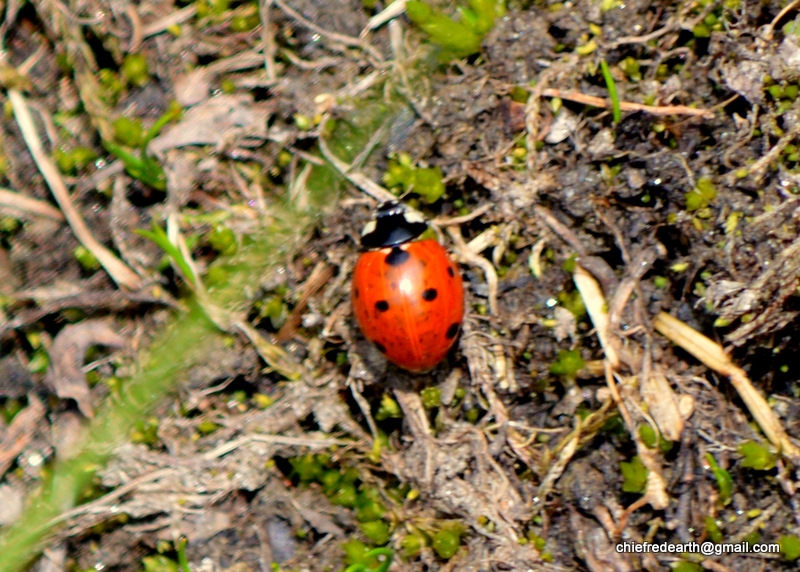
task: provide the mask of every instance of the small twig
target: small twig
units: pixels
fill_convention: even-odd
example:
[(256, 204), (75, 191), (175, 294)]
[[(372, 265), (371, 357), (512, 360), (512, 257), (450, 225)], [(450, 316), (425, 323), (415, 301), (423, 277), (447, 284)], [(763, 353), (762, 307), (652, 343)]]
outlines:
[(546, 70), (540, 77), (537, 84), (531, 92), (525, 105), (525, 127), (526, 147), (529, 151), (527, 154), (526, 166), (530, 177), (532, 178), (538, 175), (538, 154), (535, 150), (539, 138), (541, 118), (541, 100), (544, 92), (553, 74), (551, 70)]
[[(619, 369), (621, 361), (617, 349), (618, 344), (613, 337), (613, 333), (610, 329), (611, 324), (608, 309), (608, 304), (598, 283), (590, 273), (577, 264), (573, 276), (573, 280), (580, 294), (605, 354), (605, 360), (613, 371)], [(615, 386), (612, 382), (609, 386), (616, 403), (621, 403), (621, 399)]]
[(404, 13), (407, 0), (395, 0), (389, 4), (386, 8), (379, 13), (371, 17), (366, 26), (360, 35), (362, 38), (367, 35), (369, 31), (377, 28), (399, 16)]
[(117, 284), (130, 290), (139, 290), (142, 286), (142, 279), (109, 250), (95, 239), (71, 201), (67, 188), (56, 166), (43, 149), (31, 115), (24, 98), (20, 92), (12, 89), (7, 93), (20, 129), (33, 158), (60, 207), (63, 214), (78, 239), (97, 259)]
[(35, 393), (30, 393), (28, 397), (29, 405), (17, 414), (9, 426), (4, 428), (3, 438), (0, 443), (0, 476), (3, 476), (20, 453), (22, 453), (33, 438), (35, 433), (34, 428), (45, 415), (45, 406)]
[(489, 211), (493, 205), (488, 203), (479, 207), (467, 215), (456, 217), (438, 217), (431, 221), (431, 224), (437, 226), (460, 225), (471, 221)]
[(769, 24), (765, 27), (764, 36), (766, 39), (771, 40), (773, 36), (773, 31), (775, 26), (791, 11), (795, 10), (800, 4), (800, 0), (795, 0), (789, 4), (782, 9)]
[(58, 221), (63, 221), (64, 217), (60, 211), (46, 202), (28, 197), (19, 193), (6, 189), (0, 188), (0, 208), (10, 209), (24, 213), (47, 218)]
[(203, 454), (203, 458), (208, 461), (211, 461), (221, 457), (245, 445), (252, 443), (262, 443), (283, 445), (299, 447), (306, 447), (311, 449), (350, 446), (354, 442), (340, 439), (320, 439), (308, 437), (294, 437), (286, 435), (274, 434), (263, 434), (255, 433), (246, 435), (230, 441), (225, 442), (214, 449)]
[(615, 48), (622, 45), (631, 44), (645, 44), (666, 34), (671, 31), (677, 31), (681, 28), (672, 23), (668, 23), (667, 25), (657, 30), (641, 36), (626, 36), (618, 39), (608, 45), (609, 48)]
[(274, 31), (271, 25), (271, 17), (270, 13), (273, 0), (260, 0), (259, 5), (259, 9), (261, 24), (261, 37), (263, 45), (263, 56), (267, 82), (274, 82), (277, 78), (277, 66), (275, 61), (276, 45), (274, 38)]
[(132, 4), (130, 4), (126, 7), (125, 12), (131, 23), (132, 28), (129, 47), (125, 50), (129, 53), (136, 53), (140, 50), (143, 40), (143, 33), (142, 22), (136, 7)]
[(192, 3), (184, 8), (170, 13), (166, 16), (158, 20), (144, 26), (141, 31), (144, 39), (162, 33), (171, 27), (186, 21), (195, 16), (197, 12), (196, 4)]
[(334, 266), (320, 262), (315, 267), (306, 281), (301, 292), (300, 297), (291, 313), (274, 338), (279, 344), (288, 341), (294, 334), (301, 324), (302, 316), (308, 305), (308, 300), (318, 292), (322, 287), (328, 283), (333, 276), (334, 272)]
[(468, 247), (458, 229), (454, 226), (449, 226), (447, 230), (455, 246), (456, 253), (467, 263), (482, 269), (486, 279), (488, 290), (488, 296), (489, 314), (497, 315), (497, 307), (498, 286), (499, 280), (495, 269), (490, 261), (475, 253)]
[[(708, 110), (700, 109), (682, 105), (672, 106), (652, 106), (630, 102), (621, 102), (619, 104), (621, 110), (630, 111), (640, 111), (658, 116), (675, 115), (710, 116), (712, 112)], [(554, 88), (543, 90), (542, 95), (548, 97), (557, 97), (571, 101), (605, 109), (611, 107), (611, 105), (608, 99), (588, 95), (578, 92), (569, 92)]]
[(560, 238), (572, 248), (580, 257), (584, 257), (588, 255), (586, 249), (577, 236), (572, 230), (560, 221), (548, 210), (542, 206), (535, 206), (535, 214), (544, 221), (556, 234)]
[[(322, 155), (337, 171), (354, 185), (379, 202), (383, 202), (397, 199), (390, 192), (359, 172), (352, 171), (352, 166), (339, 158), (331, 152), (324, 137), (319, 136), (318, 141)], [(324, 127), (328, 119), (327, 113), (321, 120), (320, 125)]]

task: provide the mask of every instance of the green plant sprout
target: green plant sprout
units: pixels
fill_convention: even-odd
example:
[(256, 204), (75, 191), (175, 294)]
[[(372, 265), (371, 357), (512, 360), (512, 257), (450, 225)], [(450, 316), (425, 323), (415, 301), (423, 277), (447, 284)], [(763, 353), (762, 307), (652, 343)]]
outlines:
[(729, 472), (718, 465), (711, 453), (707, 453), (706, 458), (717, 481), (720, 494), (720, 498), (719, 499), (723, 505), (727, 505), (731, 500), (733, 485), (733, 481)]
[(178, 267), (180, 273), (187, 282), (193, 289), (199, 284), (193, 263), (187, 258), (179, 247), (171, 241), (166, 232), (154, 221), (152, 227), (151, 231), (140, 229), (133, 231), (137, 234), (149, 239), (159, 246), (170, 258), (174, 264)]
[(186, 548), (188, 541), (185, 536), (181, 536), (177, 544), (176, 550), (179, 564), (182, 572), (191, 572), (186, 554)]
[[(163, 169), (159, 162), (147, 154), (147, 146), (168, 123), (179, 118), (183, 110), (177, 104), (173, 103), (164, 115), (160, 117), (146, 133), (139, 144), (134, 147), (139, 150), (138, 156), (113, 142), (108, 140), (102, 140), (103, 147), (120, 160), (123, 164), (127, 173), (132, 177), (159, 191), (166, 191), (166, 177)], [(136, 141), (134, 122), (122, 122), (118, 120), (114, 122), (117, 133), (117, 138), (123, 141)]]
[(585, 363), (578, 348), (571, 350), (559, 350), (558, 356), (557, 360), (553, 363), (549, 369), (550, 373), (568, 378), (574, 381), (579, 371), (585, 367)]
[(495, 19), (505, 14), (506, 9), (504, 0), (469, 0), (469, 8), (460, 5), (457, 9), (461, 16), (461, 21), (456, 21), (441, 10), (421, 1), (412, 0), (406, 3), (406, 13), (410, 20), (426, 33), (432, 41), (444, 48), (440, 59), (447, 60), (451, 56), (455, 58), (467, 57), (480, 51), (483, 37), (493, 26)]
[(600, 63), (602, 74), (608, 90), (612, 106), (613, 121), (617, 125), (621, 120), (621, 113), (619, 97), (615, 82), (612, 76), (608, 65), (605, 60), (601, 60)]

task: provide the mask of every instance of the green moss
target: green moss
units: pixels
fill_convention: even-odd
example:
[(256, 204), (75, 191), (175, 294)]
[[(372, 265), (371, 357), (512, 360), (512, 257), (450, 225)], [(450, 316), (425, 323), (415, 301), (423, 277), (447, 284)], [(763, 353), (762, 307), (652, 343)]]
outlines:
[(207, 435), (212, 433), (219, 429), (220, 425), (211, 421), (204, 421), (197, 426), (197, 431), (202, 435)]
[(643, 493), (646, 487), (648, 471), (638, 455), (633, 457), (630, 462), (620, 462), (620, 470), (624, 480), (622, 486), (622, 491), (630, 493)]
[(378, 421), (392, 418), (402, 418), (403, 415), (399, 405), (390, 395), (384, 393), (381, 398), (381, 403), (375, 417)]
[(694, 562), (684, 560), (671, 564), (671, 568), (672, 572), (701, 572), (704, 570), (702, 566)]
[(91, 271), (99, 269), (101, 265), (97, 258), (87, 249), (82, 245), (75, 248), (73, 252), (73, 255), (84, 270)]
[(773, 469), (776, 464), (776, 457), (766, 444), (760, 443), (753, 441), (745, 441), (738, 446), (737, 450), (742, 457), (741, 464), (744, 467), (760, 471), (765, 471)]
[(229, 228), (221, 225), (217, 225), (208, 236), (209, 245), (216, 251), (225, 256), (230, 256), (235, 254), (238, 250), (238, 246), (234, 232)]
[(97, 158), (96, 152), (90, 148), (83, 146), (79, 146), (66, 151), (61, 148), (55, 152), (54, 157), (59, 168), (64, 173), (73, 173), (84, 168), (91, 163)]
[(786, 561), (794, 561), (800, 558), (800, 540), (797, 535), (784, 535), (780, 537), (779, 542), (782, 559)]
[(421, 532), (408, 534), (400, 540), (400, 547), (404, 556), (407, 558), (413, 558), (419, 555), (423, 547), (426, 547), (426, 538)]
[(439, 530), (434, 534), (432, 544), (434, 550), (439, 557), (443, 559), (448, 560), (453, 557), (460, 547), (461, 541), (461, 531), (456, 527), (450, 527)]
[(377, 558), (368, 554), (369, 548), (365, 543), (357, 539), (351, 539), (343, 543), (342, 547), (345, 553), (345, 562), (350, 565), (375, 566), (378, 562)]
[(240, 8), (231, 20), (230, 26), (232, 31), (238, 33), (248, 32), (256, 28), (260, 23), (260, 18), (258, 10), (258, 5), (255, 3), (251, 3)]
[(580, 370), (585, 367), (585, 362), (580, 354), (580, 350), (576, 348), (572, 350), (560, 350), (556, 361), (549, 368), (550, 373), (566, 377), (574, 378)]
[(138, 86), (144, 86), (149, 80), (149, 71), (146, 57), (142, 54), (127, 54), (123, 60), (121, 71), (122, 76), (131, 84)]
[(686, 206), (687, 211), (697, 211), (706, 208), (716, 198), (717, 192), (712, 180), (708, 178), (699, 178), (694, 189), (685, 194)]
[(444, 195), (445, 189), (443, 181), (443, 173), (439, 167), (425, 168), (414, 166), (410, 156), (405, 153), (401, 153), (395, 159), (390, 160), (386, 172), (383, 177), (383, 181), (388, 187), (396, 190), (397, 194), (414, 193), (418, 195), (429, 204), (437, 201)]
[(142, 124), (140, 120), (126, 117), (121, 117), (116, 119), (112, 123), (112, 127), (114, 131), (114, 137), (117, 142), (130, 147), (140, 147), (144, 139), (144, 132)]
[(391, 536), (391, 529), (388, 523), (382, 520), (375, 520), (373, 521), (361, 522), (359, 526), (365, 537), (374, 545), (383, 545), (387, 543)]
[(619, 63), (620, 68), (632, 82), (639, 82), (642, 78), (640, 62), (635, 58), (628, 56)]
[(655, 430), (648, 423), (644, 423), (639, 426), (638, 433), (640, 438), (647, 448), (654, 448), (657, 444), (658, 436)]
[(420, 394), (423, 406), (427, 409), (431, 409), (440, 405), (441, 405), (441, 390), (437, 387), (428, 387), (421, 390)]
[(146, 557), (142, 559), (142, 564), (144, 572), (178, 572), (179, 568), (178, 563), (164, 555), (160, 554), (158, 555)]

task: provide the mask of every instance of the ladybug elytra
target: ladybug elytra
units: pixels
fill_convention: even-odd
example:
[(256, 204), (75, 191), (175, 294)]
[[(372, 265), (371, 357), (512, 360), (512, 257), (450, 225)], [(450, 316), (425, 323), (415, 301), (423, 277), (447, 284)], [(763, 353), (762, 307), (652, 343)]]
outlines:
[(462, 324), (464, 309), (464, 293), (462, 279), (456, 266), (444, 248), (433, 239), (416, 240), (427, 228), (427, 224), (419, 215), (411, 212), (398, 201), (387, 201), (378, 206), (371, 221), (365, 226), (361, 239), (363, 250), (357, 262), (353, 274), (351, 297), (354, 314), (363, 333), (392, 363), (409, 371), (419, 373), (428, 371), (441, 361), (455, 342)]

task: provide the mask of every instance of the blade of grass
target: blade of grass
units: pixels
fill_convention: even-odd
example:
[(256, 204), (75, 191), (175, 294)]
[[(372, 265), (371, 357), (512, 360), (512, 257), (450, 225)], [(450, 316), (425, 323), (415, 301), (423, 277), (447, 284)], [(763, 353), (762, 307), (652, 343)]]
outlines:
[(619, 97), (615, 82), (612, 76), (608, 65), (605, 60), (601, 60), (600, 64), (603, 77), (607, 87), (612, 106), (612, 110), (613, 120), (615, 124), (619, 124), (621, 120), (621, 114)]

